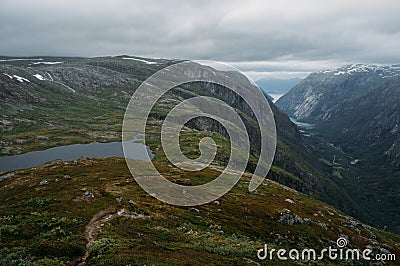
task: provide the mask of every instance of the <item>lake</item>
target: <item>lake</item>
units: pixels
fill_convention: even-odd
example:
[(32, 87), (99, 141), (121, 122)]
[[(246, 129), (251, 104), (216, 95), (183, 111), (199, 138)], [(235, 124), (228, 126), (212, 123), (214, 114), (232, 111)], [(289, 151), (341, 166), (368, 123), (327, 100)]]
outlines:
[[(92, 158), (95, 157), (99, 158), (112, 157), (124, 157), (124, 154), (121, 142), (99, 143), (95, 142), (88, 144), (76, 144), (51, 148), (41, 151), (30, 152), (23, 154), (12, 156), (0, 157), (0, 172), (4, 172), (9, 171), (29, 168), (39, 166), (51, 161), (59, 159), (65, 161), (69, 161), (84, 157), (88, 157)], [(147, 161), (150, 159), (154, 158), (154, 155), (148, 146), (146, 146), (147, 155), (142, 153), (144, 144), (133, 141), (125, 142), (125, 148), (129, 147), (129, 151), (126, 152), (128, 158)]]

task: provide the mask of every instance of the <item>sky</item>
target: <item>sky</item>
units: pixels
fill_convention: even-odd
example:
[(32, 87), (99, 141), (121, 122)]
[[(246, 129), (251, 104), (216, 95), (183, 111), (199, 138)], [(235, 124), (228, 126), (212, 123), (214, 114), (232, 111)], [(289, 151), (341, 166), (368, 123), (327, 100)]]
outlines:
[(292, 77), (305, 77), (311, 72), (333, 68), (350, 63), (392, 64), (400, 63), (400, 0), (394, 0), (329, 0), (252, 0), (246, 1), (228, 0), (158, 0), (114, 0), (110, 1), (92, 0), (0, 0), (0, 56), (83, 56), (87, 57), (124, 54), (155, 58), (202, 59), (226, 62), (242, 70), (254, 79), (265, 77), (285, 78)]

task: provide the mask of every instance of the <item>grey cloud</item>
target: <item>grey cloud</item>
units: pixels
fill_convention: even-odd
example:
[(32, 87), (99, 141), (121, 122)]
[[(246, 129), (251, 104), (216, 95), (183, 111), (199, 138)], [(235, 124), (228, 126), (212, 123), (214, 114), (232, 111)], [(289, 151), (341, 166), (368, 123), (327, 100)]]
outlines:
[[(387, 63), (400, 63), (400, 17), (398, 13), (400, 6), (399, 0), (365, 1), (324, 1), (316, 0), (294, 1), (287, 0), (275, 1), (141, 1), (118, 0), (110, 1), (99, 1), (3, 0), (0, 3), (0, 32), (2, 39), (0, 46), (0, 55), (56, 55), (89, 56), (127, 54), (152, 57), (204, 59), (238, 62), (244, 70), (261, 72), (286, 70), (301, 72), (312, 71), (317, 68), (344, 62)], [(274, 63), (254, 65), (254, 61), (269, 61)], [(304, 62), (293, 67), (290, 62)]]

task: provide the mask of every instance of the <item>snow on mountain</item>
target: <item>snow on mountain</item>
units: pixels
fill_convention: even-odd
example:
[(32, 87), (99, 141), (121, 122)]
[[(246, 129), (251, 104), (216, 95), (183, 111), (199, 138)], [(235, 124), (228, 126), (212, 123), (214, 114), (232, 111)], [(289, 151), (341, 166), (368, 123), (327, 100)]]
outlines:
[(6, 73), (2, 73), (11, 79), (14, 78), (12, 76)]
[(351, 75), (359, 73), (369, 73), (373, 72), (379, 75), (380, 77), (385, 78), (393, 77), (399, 75), (400, 75), (400, 65), (384, 66), (373, 65), (367, 64), (350, 64), (352, 65), (347, 65), (339, 68), (335, 70), (328, 70), (320, 71), (319, 73), (327, 74), (331, 74), (335, 76), (344, 75)]
[(36, 65), (41, 65), (39, 64), (50, 65), (61, 64), (64, 62), (48, 62), (43, 61), (39, 62), (34, 62), (31, 64)]
[(0, 62), (7, 62), (22, 61), (40, 61), (44, 59), (40, 58), (34, 59), (30, 58), (15, 58), (11, 59), (1, 59)]
[(141, 62), (148, 64), (158, 64), (158, 62), (149, 61), (141, 59), (128, 57), (124, 57), (121, 59), (129, 60), (133, 60)]
[(15, 79), (19, 82), (24, 83), (22, 82), (26, 82), (30, 83), (30, 81), (28, 79), (21, 77), (17, 75), (12, 75), (5, 73), (2, 74), (10, 78), (11, 79)]
[(28, 79), (15, 75), (13, 75), (13, 78), (17, 79), (17, 81), (22, 82), (20, 83), (27, 82), (29, 83), (30, 82)]
[(46, 80), (42, 75), (38, 74), (34, 74), (33, 76), (39, 80), (43, 81)]

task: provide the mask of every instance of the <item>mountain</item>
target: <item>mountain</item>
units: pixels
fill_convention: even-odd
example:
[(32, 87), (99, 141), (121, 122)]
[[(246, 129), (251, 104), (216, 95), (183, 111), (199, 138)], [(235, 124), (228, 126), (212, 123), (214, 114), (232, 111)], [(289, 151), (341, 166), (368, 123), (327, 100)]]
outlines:
[(302, 121), (315, 123), (321, 132), (327, 136), (329, 140), (337, 144), (349, 152), (358, 151), (358, 156), (367, 153), (372, 157), (380, 161), (386, 160), (395, 167), (400, 166), (400, 155), (398, 151), (398, 129), (400, 121), (399, 101), (400, 89), (400, 65), (378, 67), (369, 65), (353, 65), (343, 67), (333, 71), (324, 71), (312, 74), (277, 101), (277, 106), (288, 115)]
[[(119, 141), (121, 137), (121, 129), (124, 112), (130, 98), (134, 91), (147, 77), (164, 67), (180, 61), (160, 59), (150, 59), (128, 56), (119, 56), (115, 57), (81, 58), (54, 58), (50, 57), (30, 58), (3, 58), (0, 62), (0, 86), (0, 105), (3, 110), (1, 120), (0, 152), (4, 155), (10, 155), (57, 146), (80, 143)], [(296, 126), (270, 102), (276, 121), (278, 137), (278, 145), (274, 163), (281, 171), (273, 175), (272, 179), (307, 194), (313, 195), (351, 214), (353, 210), (358, 208), (356, 203), (350, 200), (329, 178), (330, 172), (326, 172), (323, 165), (319, 161), (314, 149), (301, 134)], [(162, 105), (157, 108), (160, 112), (153, 117), (161, 119), (165, 114), (165, 110), (171, 109), (172, 103), (200, 94), (212, 96), (222, 99), (239, 110), (251, 135), (253, 156), (257, 156), (258, 142), (258, 129), (254, 127), (256, 123), (247, 105), (242, 98), (220, 87), (209, 84), (183, 86), (172, 91)], [(192, 127), (205, 131), (213, 130), (220, 134), (227, 133), (221, 130), (219, 124), (209, 120), (205, 122), (198, 120)]]
[(280, 79), (267, 77), (257, 80), (256, 83), (261, 89), (269, 94), (284, 94), (286, 93), (292, 88), (299, 83), (302, 79), (300, 78)]
[(303, 80), (288, 93), (278, 100), (276, 104), (281, 110), (290, 116), (302, 121), (314, 123), (321, 121), (328, 120), (332, 112), (338, 108), (338, 106), (344, 102), (350, 101), (367, 94), (391, 78), (400, 74), (400, 65), (386, 66), (380, 66), (359, 64), (343, 66), (335, 70), (328, 70), (310, 74), (307, 78)]
[[(84, 58), (3, 58), (0, 62), (0, 105), (3, 111), (1, 115), (1, 145), (0, 150), (4, 156), (61, 145), (99, 141), (113, 141), (120, 140), (121, 125), (125, 109), (130, 98), (134, 91), (145, 79), (158, 70), (177, 61), (160, 59), (155, 60), (128, 56)], [(199, 93), (216, 96), (243, 110), (250, 110), (245, 102), (239, 97), (221, 87), (204, 84), (207, 86), (187, 86), (173, 91), (168, 97), (180, 100)], [(279, 140), (286, 143), (286, 147), (297, 147), (296, 150), (305, 150), (302, 143), (302, 138), (296, 126), (273, 106), (277, 120), (278, 134)], [(310, 192), (310, 185), (304, 184), (309, 181), (305, 177), (297, 188)], [(256, 129), (249, 128), (250, 131), (256, 133)], [(250, 111), (244, 111), (251, 117)], [(46, 142), (40, 136), (46, 136)], [(168, 104), (161, 108), (168, 109)], [(250, 121), (248, 116), (245, 120)], [(249, 122), (248, 126), (254, 124)]]
[(386, 161), (399, 170), (400, 164), (400, 153), (399, 148), (400, 136), (399, 132), (400, 122), (400, 75), (392, 78), (389, 78), (382, 84), (370, 92), (356, 99), (344, 102), (339, 105), (337, 109), (331, 111), (328, 118), (320, 122), (320, 126), (323, 130), (324, 134), (328, 135), (339, 145), (349, 152), (368, 154), (372, 159), (380, 161)]
[[(204, 256), (204, 260), (219, 260), (221, 264), (243, 264), (254, 258), (253, 250), (264, 242), (287, 246), (294, 245), (323, 247), (329, 243), (334, 243), (339, 235), (345, 235), (356, 248), (370, 245), (380, 251), (385, 250), (398, 254), (398, 236), (375, 229), (347, 215), (354, 215), (369, 223), (368, 215), (357, 200), (334, 179), (331, 170), (321, 158), (320, 147), (300, 132), (298, 127), (270, 101), (277, 128), (278, 145), (273, 165), (264, 184), (251, 194), (246, 191), (248, 179), (259, 153), (258, 127), (253, 114), (242, 98), (219, 85), (206, 83), (192, 83), (176, 87), (160, 99), (151, 114), (146, 135), (146, 143), (156, 155), (154, 161), (158, 169), (178, 184), (188, 183), (196, 185), (214, 178), (228, 162), (230, 145), (225, 132), (218, 123), (210, 119), (197, 119), (187, 124), (180, 137), (181, 148), (187, 156), (198, 157), (200, 152), (194, 142), (211, 135), (218, 147), (217, 154), (210, 168), (196, 173), (185, 172), (170, 164), (162, 150), (159, 137), (161, 123), (167, 112), (177, 103), (197, 95), (213, 96), (226, 102), (236, 110), (244, 121), (251, 140), (251, 155), (244, 180), (221, 200), (198, 208), (180, 208), (167, 205), (155, 200), (136, 185), (122, 159), (83, 159), (72, 162), (55, 161), (40, 167), (0, 174), (0, 191), (1, 235), (0, 248), (2, 264), (35, 262), (39, 264), (85, 263), (93, 265), (138, 263), (177, 264), (183, 253), (187, 264), (193, 264), (196, 258)], [(44, 57), (0, 59), (0, 95), (1, 118), (0, 152), (5, 156), (76, 143), (120, 141), (123, 116), (132, 93), (145, 79), (163, 67), (180, 62), (180, 60), (151, 59), (128, 56), (85, 58)], [(345, 214), (318, 200), (322, 200), (347, 213)], [(215, 75), (227, 74), (215, 71)]]
[(351, 65), (334, 70), (321, 72), (312, 74), (295, 87), (277, 102), (278, 107), (288, 115), (303, 121), (314, 123), (316, 131), (323, 140), (321, 146), (329, 144), (333, 147), (328, 157), (332, 158), (332, 153), (339, 158), (342, 169), (334, 170), (340, 178), (339, 183), (356, 202), (360, 203), (361, 209), (370, 217), (374, 224), (399, 232), (400, 228), (399, 224), (392, 221), (400, 219), (397, 215), (397, 207), (394, 203), (400, 200), (400, 170), (400, 154), (398, 129), (400, 124), (400, 65), (389, 66)]

